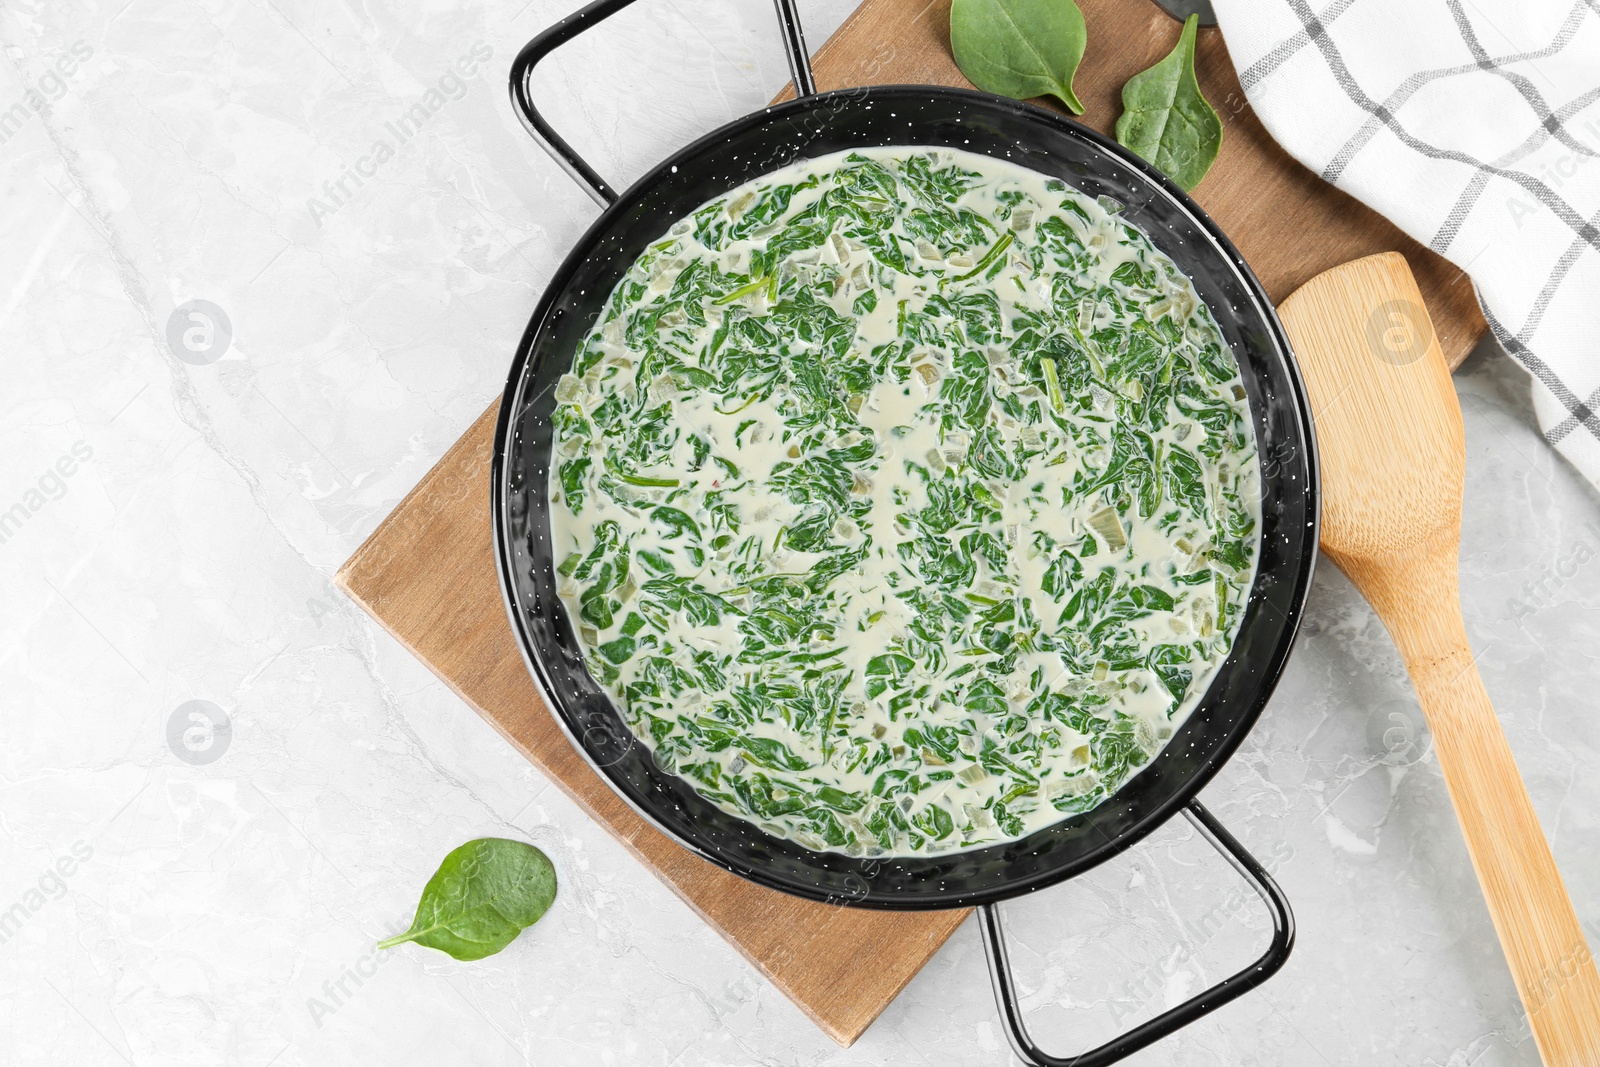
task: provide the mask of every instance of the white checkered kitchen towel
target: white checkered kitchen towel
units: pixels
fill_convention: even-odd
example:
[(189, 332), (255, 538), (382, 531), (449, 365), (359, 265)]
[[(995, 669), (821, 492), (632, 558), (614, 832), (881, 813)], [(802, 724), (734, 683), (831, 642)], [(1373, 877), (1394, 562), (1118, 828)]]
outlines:
[(1471, 276), (1491, 327), (1506, 350), (1532, 374), (1535, 413), (1547, 439), (1595, 484), (1600, 481), (1600, 225), (1600, 0), (1315, 0), (1213, 0), (1221, 28), (1249, 100), (1274, 138), (1300, 162), (1392, 220), (1410, 235), (1458, 265)]

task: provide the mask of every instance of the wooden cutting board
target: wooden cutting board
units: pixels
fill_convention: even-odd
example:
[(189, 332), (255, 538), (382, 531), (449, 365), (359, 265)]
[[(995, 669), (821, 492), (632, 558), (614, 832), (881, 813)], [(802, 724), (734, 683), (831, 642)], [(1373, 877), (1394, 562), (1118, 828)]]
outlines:
[[(334, 581), (591, 815), (608, 829), (836, 1041), (848, 1046), (863, 1032), (965, 918), (966, 911), (904, 914), (860, 911), (805, 902), (748, 883), (688, 853), (652, 828), (614, 795), (571, 747), (538, 697), (509, 630), (493, 564), (488, 485), (497, 404), (484, 413), (340, 570)], [(1231, 236), (1277, 302), (1324, 268), (1377, 251), (1400, 250), (1406, 255), (1426, 297), (1440, 343), (1453, 366), (1462, 360), (1485, 328), (1469, 286), (1459, 272), (1358, 203), (1312, 176), (1274, 145), (1247, 106), (1219, 35), (1202, 30), (1199, 66), (1206, 93), (1227, 120), (1223, 151), (1197, 198)], [(815, 56), (816, 77), (821, 88), (880, 83), (965, 84), (947, 50), (948, 1), (867, 0)], [(1120, 84), (1170, 50), (1179, 26), (1144, 0), (1080, 0), (1090, 28), (1090, 48), (1076, 85), (1090, 125), (1108, 131), (1118, 115)], [(983, 996), (984, 975), (973, 973), (973, 996)], [(516, 338), (505, 338), (508, 363)]]

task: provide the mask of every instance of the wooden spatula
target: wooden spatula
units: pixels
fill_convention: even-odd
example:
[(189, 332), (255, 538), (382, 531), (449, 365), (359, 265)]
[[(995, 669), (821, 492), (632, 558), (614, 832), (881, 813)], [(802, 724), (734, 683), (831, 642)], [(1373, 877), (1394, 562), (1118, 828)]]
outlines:
[(1457, 578), (1465, 457), (1459, 402), (1415, 281), (1402, 255), (1389, 252), (1348, 263), (1317, 276), (1290, 296), (1279, 309), (1308, 385), (1320, 455), (1323, 493), (1321, 547), (1370, 602), (1396, 642), (1414, 682), (1478, 878), (1545, 1064), (1552, 1067), (1600, 1066), (1600, 978), (1467, 642), (1460, 609)]

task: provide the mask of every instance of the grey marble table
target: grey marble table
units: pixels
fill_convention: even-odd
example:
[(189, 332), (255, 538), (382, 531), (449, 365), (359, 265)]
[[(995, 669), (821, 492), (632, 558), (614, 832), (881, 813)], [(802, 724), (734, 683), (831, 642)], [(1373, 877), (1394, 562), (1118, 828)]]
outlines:
[[(14, 0), (0, 7), (0, 314), (5, 342), (0, 429), (0, 722), (0, 1063), (100, 1064), (939, 1064), (1007, 1063), (973, 927), (963, 928), (854, 1049), (840, 1050), (417, 663), (329, 587), (329, 576), (497, 392), (515, 340), (558, 258), (593, 217), (593, 205), (524, 137), (505, 103), (504, 72), (517, 47), (576, 0), (319, 4), (304, 0), (116, 0), (108, 4)], [(1260, 726), (1204, 798), (1274, 869), (1298, 909), (1300, 944), (1286, 971), (1262, 989), (1136, 1058), (1139, 1064), (1533, 1065), (1537, 1061), (1404, 677), (1387, 636), (1339, 573), (1322, 567), (1296, 659)], [(1485, 347), (1458, 373), (1469, 450), (1463, 594), (1475, 648), (1582, 918), (1600, 923), (1595, 716), (1595, 653), (1600, 641), (1600, 498), (1538, 440), (1521, 371)], [(1205, 847), (1176, 825), (1083, 879), (1009, 908), (1030, 1021), (1053, 1047), (1080, 1048), (1239, 965), (1266, 934), (1261, 915)], [(557, 120), (609, 178), (626, 182), (675, 145), (763, 102), (786, 77), (764, 0), (651, 0), (561, 56), (539, 82)], [(377, 956), (372, 943), (409, 918), (419, 887), (448, 848), (483, 834), (525, 837), (552, 854), (563, 881), (553, 913), (499, 956), (467, 965), (412, 947)], [(807, 0), (814, 43), (846, 15), (850, 0)], [(199, 299), (227, 316), (225, 332), (187, 317)], [(205, 745), (198, 714), (219, 723)]]

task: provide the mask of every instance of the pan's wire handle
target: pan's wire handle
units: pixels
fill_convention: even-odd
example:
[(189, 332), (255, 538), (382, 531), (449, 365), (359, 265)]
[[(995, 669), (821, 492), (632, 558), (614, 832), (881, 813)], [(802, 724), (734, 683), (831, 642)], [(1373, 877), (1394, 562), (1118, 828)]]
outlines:
[[(527, 131), (575, 181), (603, 208), (617, 200), (617, 193), (570, 145), (549, 123), (533, 103), (530, 84), (534, 67), (558, 47), (632, 4), (636, 0), (596, 0), (538, 35), (524, 47), (513, 62), (510, 73), (510, 91), (513, 104)], [(773, 0), (797, 97), (813, 95), (816, 90), (795, 0)]]
[(1183, 812), (1194, 826), (1227, 860), (1264, 901), (1270, 910), (1274, 929), (1272, 940), (1265, 953), (1247, 968), (1197, 996), (1094, 1049), (1074, 1056), (1053, 1056), (1037, 1048), (1024, 1027), (1019, 997), (1010, 964), (998, 904), (980, 907), (980, 927), (997, 1002), (1008, 1037), (1017, 1056), (1030, 1067), (1103, 1067), (1130, 1055), (1260, 985), (1280, 969), (1289, 956), (1294, 940), (1294, 920), (1288, 901), (1265, 869), (1197, 800), (1191, 800)]
[(817, 92), (795, 0), (774, 0), (784, 46), (790, 69), (796, 98), (811, 96)]

